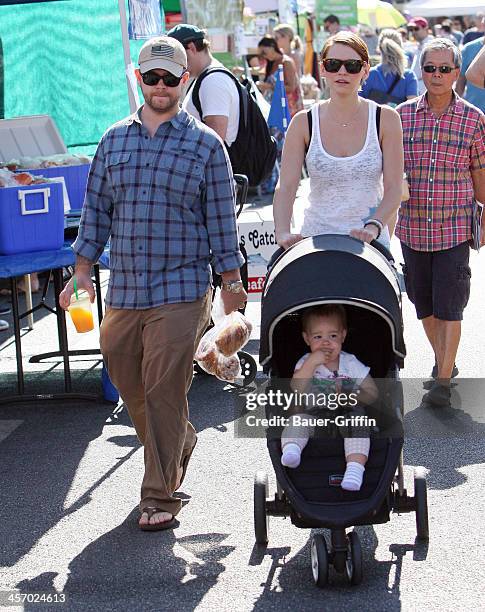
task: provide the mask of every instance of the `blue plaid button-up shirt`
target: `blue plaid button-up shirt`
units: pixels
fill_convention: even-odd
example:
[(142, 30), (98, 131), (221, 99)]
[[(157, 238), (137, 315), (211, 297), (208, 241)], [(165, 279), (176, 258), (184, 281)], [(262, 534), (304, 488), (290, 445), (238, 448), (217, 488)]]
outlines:
[(239, 250), (235, 214), (235, 194), (231, 167), (223, 144), (211, 130), (182, 110), (170, 120), (161, 124), (152, 139), (142, 123), (138, 112), (112, 126), (101, 139), (91, 166), (78, 237), (73, 245), (74, 253), (96, 262), (110, 238), (110, 279), (106, 301), (107, 305), (115, 308), (146, 309), (164, 304), (194, 301), (203, 296), (209, 285), (211, 259), (218, 273), (239, 268), (244, 260)]

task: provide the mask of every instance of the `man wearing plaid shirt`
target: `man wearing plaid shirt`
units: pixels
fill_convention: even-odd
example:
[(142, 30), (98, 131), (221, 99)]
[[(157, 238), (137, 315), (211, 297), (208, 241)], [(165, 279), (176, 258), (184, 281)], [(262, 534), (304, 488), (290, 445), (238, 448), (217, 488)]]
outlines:
[[(188, 420), (187, 394), (192, 380), (194, 351), (209, 322), (211, 301), (210, 261), (222, 278), (222, 297), (227, 314), (244, 305), (247, 296), (241, 284), (239, 268), (244, 261), (239, 250), (235, 214), (235, 197), (232, 171), (223, 143), (215, 133), (179, 108), (182, 87), (188, 79), (186, 51), (174, 38), (160, 37), (146, 42), (140, 51), (137, 78), (146, 102), (137, 112), (111, 127), (101, 139), (91, 167), (78, 237), (73, 246), (77, 256), (75, 275), (78, 287), (86, 289), (94, 302), (94, 291), (90, 271), (110, 237), (110, 279), (106, 301), (107, 310), (101, 326), (100, 346), (110, 377), (122, 396), (144, 449), (145, 471), (141, 489), (139, 528), (149, 531), (172, 528), (182, 500), (174, 496), (184, 477), (188, 461), (196, 442), (195, 430)], [(67, 309), (73, 292), (72, 279), (60, 295), (60, 304)]]
[[(401, 205), (396, 232), (401, 241), (405, 265), (404, 271), (407, 294), (414, 305), (435, 354), (435, 366), (431, 377), (436, 379), (423, 399), (426, 403), (437, 406), (447, 406), (450, 400), (450, 378), (457, 374), (455, 360), (460, 339), (463, 311), (469, 299), (471, 271), (468, 264), (475, 200), (485, 203), (485, 114), (456, 95), (453, 86), (458, 77), (461, 63), (460, 51), (450, 40), (436, 39), (425, 46), (421, 59), (423, 77), (427, 93), (398, 107), (403, 126), (405, 166), (410, 188), (410, 199)], [(484, 242), (483, 228), (479, 239)]]

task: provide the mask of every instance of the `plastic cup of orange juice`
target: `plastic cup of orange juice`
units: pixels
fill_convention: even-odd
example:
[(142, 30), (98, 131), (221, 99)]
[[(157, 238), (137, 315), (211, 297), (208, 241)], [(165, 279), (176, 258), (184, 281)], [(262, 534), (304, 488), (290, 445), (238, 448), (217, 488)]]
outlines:
[(94, 329), (94, 324), (90, 299), (88, 293), (79, 292), (77, 299), (75, 294), (72, 295), (70, 304), (68, 308), (72, 321), (75, 326), (77, 332), (80, 333), (88, 332)]

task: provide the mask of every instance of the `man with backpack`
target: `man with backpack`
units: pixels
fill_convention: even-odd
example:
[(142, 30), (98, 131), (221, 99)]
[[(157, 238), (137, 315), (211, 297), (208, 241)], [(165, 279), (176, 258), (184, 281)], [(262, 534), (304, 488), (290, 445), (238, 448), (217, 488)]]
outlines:
[[(221, 72), (217, 72), (207, 75), (201, 83), (199, 93), (202, 110), (202, 117), (193, 102), (193, 85), (188, 91), (181, 108), (213, 129), (230, 148), (237, 136), (239, 121), (239, 95), (236, 84)], [(188, 68), (191, 77), (195, 79), (208, 68), (225, 68), (222, 64), (212, 56), (210, 49), (210, 43), (205, 37), (204, 31), (195, 26), (180, 23), (168, 32), (168, 36), (177, 39), (184, 47), (187, 54)]]
[(245, 174), (252, 186), (258, 185), (272, 170), (276, 157), (276, 144), (272, 138), (265, 120), (250, 90), (250, 85), (243, 85), (210, 53), (210, 43), (205, 36), (205, 32), (196, 26), (180, 23), (168, 32), (168, 36), (176, 39), (183, 45), (186, 51), (190, 75), (194, 79), (181, 106), (184, 110), (210, 127), (222, 138), (226, 145), (234, 173)]

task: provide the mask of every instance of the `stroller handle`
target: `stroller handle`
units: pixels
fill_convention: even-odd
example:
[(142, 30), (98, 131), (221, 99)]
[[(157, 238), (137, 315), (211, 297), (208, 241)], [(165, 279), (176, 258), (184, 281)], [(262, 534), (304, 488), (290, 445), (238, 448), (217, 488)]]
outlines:
[(395, 263), (394, 257), (388, 248), (378, 241), (373, 239), (370, 243), (370, 245), (380, 252), (390, 263)]
[[(267, 269), (268, 273), (266, 278), (265, 285), (268, 279), (269, 273), (277, 261), (281, 257), (295, 247), (299, 243), (294, 243), (289, 249), (285, 249), (282, 247), (278, 247), (271, 257), (267, 265)], [(394, 264), (395, 262), (394, 258), (390, 250), (377, 240), (372, 240), (369, 244), (382, 254), (390, 264)]]

